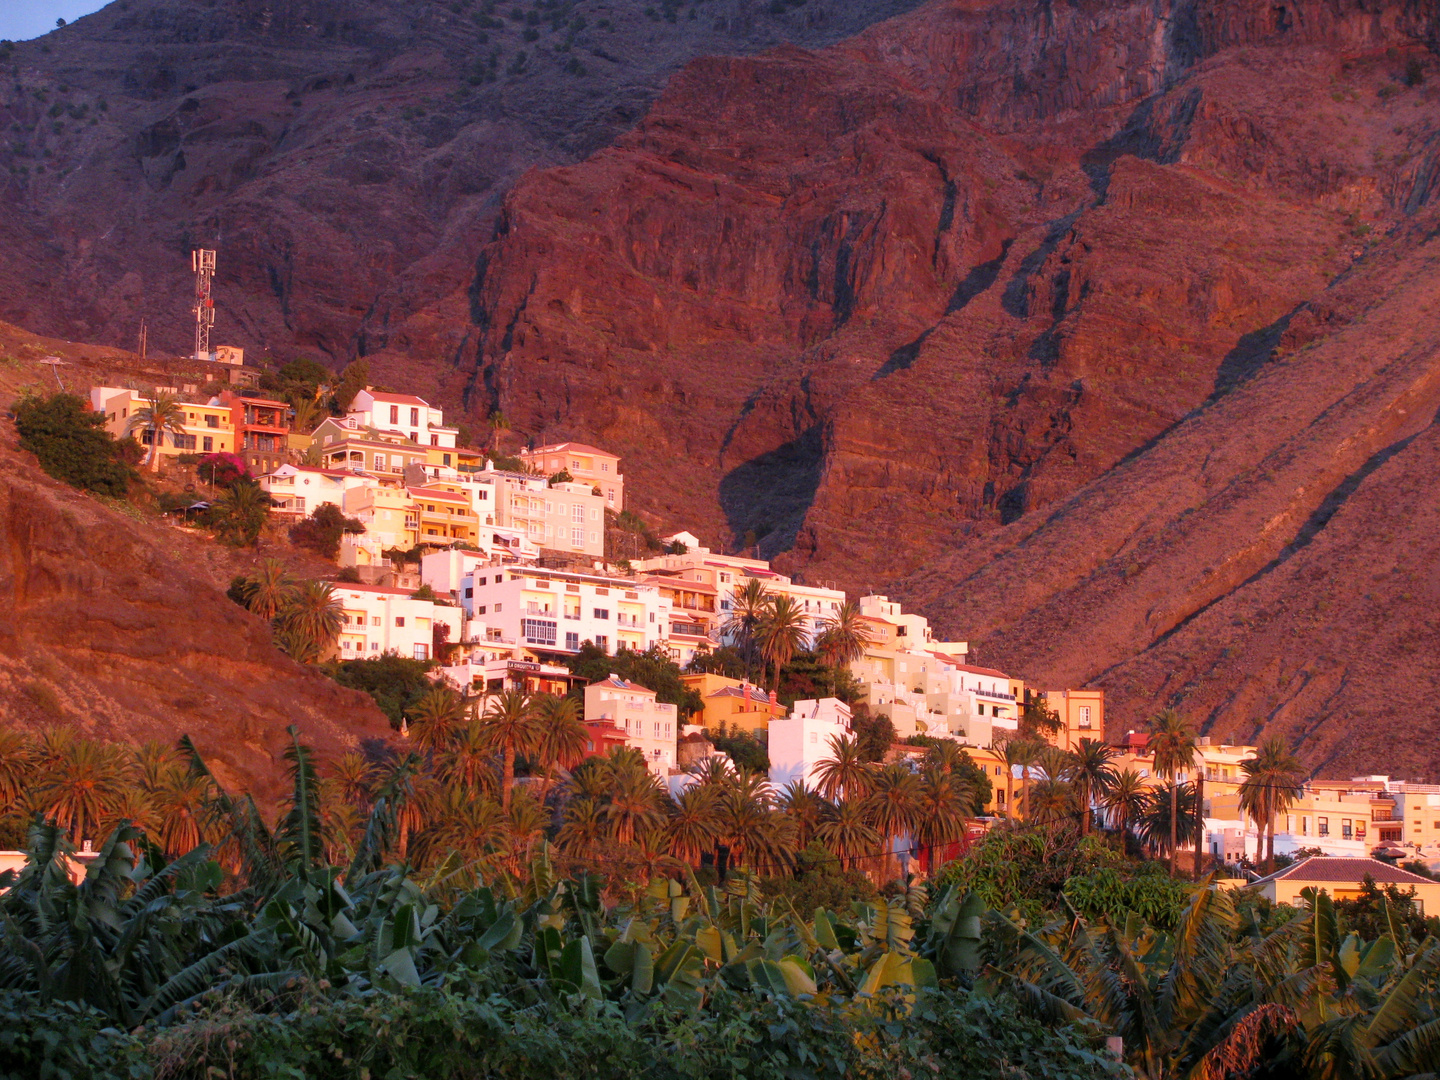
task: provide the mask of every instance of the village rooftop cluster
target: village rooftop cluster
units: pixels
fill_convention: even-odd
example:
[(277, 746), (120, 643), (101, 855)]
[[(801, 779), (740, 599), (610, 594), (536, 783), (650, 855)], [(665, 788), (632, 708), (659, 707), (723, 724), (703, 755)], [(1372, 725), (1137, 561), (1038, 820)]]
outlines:
[[(235, 387), (183, 405), (183, 430), (153, 432), (131, 420), (152, 398), (131, 388), (93, 387), (89, 398), (114, 436), (137, 438), (161, 456), (234, 452), (256, 474), (276, 513), (300, 519), (328, 502), (364, 526), (343, 538), (338, 562), (361, 579), (334, 584), (344, 613), (337, 658), (345, 661), (391, 655), (439, 662), (433, 674), (458, 691), (483, 697), (512, 689), (564, 695), (583, 682), (565, 663), (587, 645), (608, 653), (657, 649), (690, 671), (696, 658), (740, 640), (738, 612), (747, 589), (790, 598), (803, 614), (804, 648), (812, 649), (848, 599), (843, 590), (796, 581), (756, 558), (713, 551), (688, 531), (664, 536), (662, 554), (611, 563), (606, 558), (606, 515), (625, 509), (619, 456), (576, 441), (533, 447), (517, 454), (526, 471), (498, 470), (483, 450), (462, 446), (440, 409), (417, 397), (365, 388), (342, 416), (325, 418), (309, 436), (290, 431), (290, 405)], [(1028, 706), (1050, 714), (1044, 738), (1064, 751), (1105, 737), (1105, 699), (1101, 689), (1040, 689), (1002, 671), (969, 663), (967, 642), (936, 640), (927, 620), (880, 594), (857, 599), (866, 642), (849, 666), (868, 714), (888, 718), (896, 732), (890, 758), (920, 757), (924, 748), (903, 742), (915, 735), (956, 741), (993, 782), (986, 818), (1025, 816), (1023, 789), (1044, 779), (1043, 768), (1006, 754)], [(631, 746), (675, 792), (692, 782), (696, 763), (717, 753), (706, 733), (749, 731), (766, 742), (774, 785), (800, 780), (810, 787), (838, 739), (852, 733), (852, 707), (834, 696), (779, 705), (775, 694), (749, 682), (697, 671), (680, 677), (704, 702), (699, 715), (682, 716), (651, 689), (613, 675), (582, 688), (590, 754)], [(1375, 775), (1340, 781), (1310, 780), (1274, 822), (1274, 850), (1354, 858), (1440, 857), (1440, 786)], [(1130, 731), (1116, 742), (1115, 769), (1132, 769), (1149, 784), (1202, 782), (1205, 849), (1216, 862), (1260, 861), (1263, 839), (1241, 807), (1242, 765), (1257, 747), (1200, 740), (1195, 766), (1162, 778), (1145, 734)], [(419, 551), (418, 572), (386, 553)]]

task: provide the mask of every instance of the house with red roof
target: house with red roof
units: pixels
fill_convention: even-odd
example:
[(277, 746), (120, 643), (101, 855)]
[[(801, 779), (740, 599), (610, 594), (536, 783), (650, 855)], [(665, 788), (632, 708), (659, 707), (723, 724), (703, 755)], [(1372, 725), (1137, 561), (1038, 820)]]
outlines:
[(559, 442), (523, 451), (517, 456), (530, 468), (551, 477), (564, 471), (577, 481), (599, 489), (608, 509), (618, 512), (624, 508), (624, 480), (619, 467), (620, 457), (602, 449), (579, 442)]
[(355, 395), (347, 410), (347, 416), (364, 426), (382, 432), (396, 432), (416, 445), (452, 449), (457, 446), (458, 428), (445, 425), (442, 410), (413, 395), (387, 393), (368, 387)]
[(1246, 886), (1274, 902), (1303, 906), (1302, 891), (1308, 888), (1326, 891), (1334, 900), (1354, 899), (1360, 896), (1367, 877), (1379, 887), (1392, 885), (1404, 892), (1413, 892), (1418, 906), (1424, 914), (1440, 913), (1440, 882), (1373, 858), (1314, 856), (1299, 861)]

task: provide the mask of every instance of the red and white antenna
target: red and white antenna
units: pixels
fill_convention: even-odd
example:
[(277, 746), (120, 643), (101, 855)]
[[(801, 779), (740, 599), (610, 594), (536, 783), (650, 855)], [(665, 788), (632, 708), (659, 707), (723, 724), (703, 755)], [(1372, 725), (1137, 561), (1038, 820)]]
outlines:
[(214, 305), (212, 295), (212, 281), (216, 266), (216, 254), (214, 250), (197, 249), (192, 251), (192, 268), (196, 275), (194, 312), (196, 319), (195, 360), (210, 360), (210, 331), (214, 324)]

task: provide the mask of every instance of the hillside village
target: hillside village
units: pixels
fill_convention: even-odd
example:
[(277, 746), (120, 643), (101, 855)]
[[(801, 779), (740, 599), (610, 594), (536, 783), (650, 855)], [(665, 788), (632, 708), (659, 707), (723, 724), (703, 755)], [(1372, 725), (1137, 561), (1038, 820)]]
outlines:
[[(236, 455), (269, 497), (272, 517), (298, 522), (329, 505), (351, 522), (341, 537), (332, 594), (342, 613), (332, 652), (340, 661), (395, 656), (431, 663), (431, 677), (478, 704), (511, 689), (529, 694), (581, 692), (590, 755), (631, 746), (674, 794), (690, 784), (707, 758), (724, 756), (712, 740), (744, 732), (765, 748), (776, 788), (798, 780), (810, 788), (860, 715), (889, 723), (887, 761), (918, 761), (935, 739), (956, 743), (991, 781), (989, 799), (967, 830), (977, 836), (995, 819), (1031, 817), (1043, 810), (1028, 793), (1048, 780), (1045, 756), (1023, 751), (1022, 734), (1071, 753), (1106, 740), (1105, 694), (1100, 689), (1036, 687), (1003, 671), (971, 663), (966, 642), (936, 640), (926, 619), (880, 594), (849, 598), (843, 590), (793, 580), (760, 559), (714, 551), (687, 530), (659, 537), (656, 551), (622, 559), (606, 546), (612, 521), (625, 510), (625, 481), (618, 456), (576, 441), (526, 447), (497, 466), (497, 453), (463, 445), (441, 409), (416, 396), (364, 387), (340, 416), (326, 416), (304, 434), (293, 427), (293, 405), (240, 386), (198, 396), (194, 386), (135, 389), (95, 386), (88, 397), (112, 436), (139, 440), (154, 465), (186, 455)], [(1271, 823), (1273, 852), (1390, 859), (1440, 856), (1440, 786), (1371, 775), (1344, 781), (1308, 780)], [(1202, 853), (1216, 864), (1259, 864), (1266, 838), (1242, 798), (1243, 765), (1258, 748), (1199, 739), (1192, 767), (1159, 769), (1147, 733), (1129, 730), (1108, 751), (1115, 773), (1133, 772), (1143, 786), (1194, 784), (1201, 791)], [(793, 627), (784, 653), (827, 652), (826, 632), (839, 626), (848, 644), (837, 658), (848, 675), (846, 695), (780, 702), (774, 689), (717, 672), (707, 659), (746, 645), (746, 630), (778, 599)], [(657, 652), (673, 661), (701, 707), (688, 715), (650, 688), (614, 675), (588, 683), (569, 664), (583, 650)], [(157, 398), (173, 399), (174, 420), (156, 426)], [(894, 852), (908, 858), (914, 843), (906, 836)]]

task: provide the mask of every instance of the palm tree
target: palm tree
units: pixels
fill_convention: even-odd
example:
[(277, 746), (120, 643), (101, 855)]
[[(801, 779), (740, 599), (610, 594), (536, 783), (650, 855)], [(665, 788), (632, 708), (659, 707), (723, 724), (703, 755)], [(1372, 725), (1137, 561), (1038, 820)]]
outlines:
[(437, 775), (447, 784), (471, 792), (488, 791), (493, 793), (495, 785), (494, 752), (484, 721), (473, 719), (460, 727), (452, 734), (436, 764)]
[(410, 736), (419, 749), (435, 754), (445, 750), (454, 739), (465, 717), (465, 705), (461, 698), (448, 687), (438, 686), (426, 692), (408, 711), (411, 723)]
[(760, 578), (748, 577), (740, 588), (734, 590), (731, 600), (731, 611), (724, 624), (724, 632), (738, 643), (745, 657), (747, 670), (754, 664), (756, 635), (759, 627), (768, 609), (771, 597)]
[(173, 858), (184, 854), (199, 846), (203, 838), (204, 829), (203, 824), (208, 801), (212, 793), (208, 778), (180, 768), (171, 769), (153, 792), (153, 804), (158, 823), (158, 839), (166, 854)]
[(71, 834), (76, 842), (97, 838), (100, 824), (109, 818), (112, 809), (126, 787), (125, 764), (118, 747), (93, 742), (87, 739), (70, 739), (67, 746), (56, 740), (62, 747), (56, 760), (46, 765), (35, 786), (36, 801), (43, 815)]
[(695, 783), (684, 788), (674, 799), (667, 828), (672, 854), (691, 865), (698, 866), (702, 853), (713, 849), (719, 836), (720, 828), (717, 790), (712, 786)]
[(335, 761), (332, 770), (339, 800), (362, 809), (369, 806), (372, 796), (375, 776), (373, 767), (362, 754), (349, 750)]
[(1006, 753), (1007, 761), (1012, 757), (1021, 769), (1021, 803), (1022, 813), (1027, 820), (1031, 818), (1030, 789), (1033, 769), (1039, 761), (1043, 744), (1029, 739), (1017, 739), (1006, 745)]
[(1074, 753), (1069, 775), (1081, 810), (1081, 835), (1088, 835), (1091, 823), (1091, 807), (1102, 803), (1115, 783), (1116, 773), (1111, 763), (1116, 755), (1116, 751), (1104, 743), (1088, 738), (1081, 738)]
[(557, 836), (557, 843), (562, 852), (571, 857), (580, 858), (592, 856), (597, 850), (606, 830), (605, 820), (602, 808), (597, 800), (588, 797), (572, 798), (566, 806), (562, 824)]
[(878, 769), (874, 773), (870, 793), (864, 800), (863, 808), (869, 821), (885, 841), (884, 861), (888, 869), (894, 862), (894, 842), (901, 835), (913, 830), (919, 818), (923, 788), (920, 779), (904, 765), (896, 763)]
[(333, 648), (342, 627), (344, 618), (342, 604), (331, 583), (317, 580), (307, 580), (300, 585), (293, 600), (278, 614), (280, 632), (291, 635), (297, 645), (302, 646), (302, 654), (295, 657), (303, 662), (321, 659)]
[(804, 649), (807, 635), (805, 616), (798, 600), (788, 595), (778, 595), (770, 599), (756, 632), (756, 639), (762, 658), (772, 667), (774, 674), (772, 688), (778, 692), (781, 668), (798, 652)]
[(1106, 805), (1111, 824), (1121, 834), (1122, 842), (1130, 836), (1132, 825), (1144, 810), (1150, 797), (1148, 788), (1143, 777), (1133, 769), (1127, 768), (1115, 775), (1107, 796)]
[(871, 784), (871, 770), (864, 758), (857, 737), (853, 735), (833, 735), (829, 737), (831, 756), (820, 761), (816, 767), (817, 790), (827, 800), (834, 802), (841, 798), (854, 799), (862, 798), (869, 793)]
[(539, 696), (536, 702), (538, 733), (534, 749), (537, 757), (546, 774), (545, 790), (547, 794), (553, 784), (555, 766), (571, 769), (584, 759), (589, 743), (589, 733), (583, 721), (578, 703), (572, 698), (547, 694)]
[(1006, 820), (1014, 821), (1016, 814), (1013, 784), (1015, 767), (1025, 766), (1032, 755), (1031, 744), (1027, 741), (1012, 737), (997, 745), (1004, 764), (1005, 794)]
[(510, 689), (492, 697), (481, 719), (486, 744), (491, 751), (502, 754), (501, 791), (501, 808), (508, 813), (514, 782), (514, 766), (517, 753), (530, 752), (539, 733), (536, 715), (531, 697), (522, 690)]
[(486, 425), (490, 433), (490, 448), (493, 452), (498, 448), (501, 431), (510, 430), (511, 426), (505, 415), (497, 408), (490, 413), (486, 421)]
[(1239, 789), (1241, 810), (1256, 822), (1258, 833), (1265, 843), (1265, 870), (1273, 871), (1275, 823), (1278, 816), (1285, 813), (1302, 794), (1306, 774), (1302, 765), (1290, 752), (1281, 738), (1276, 736), (1266, 740), (1257, 749), (1255, 755), (1240, 764), (1246, 776)]
[(834, 803), (831, 810), (816, 830), (816, 839), (841, 861), (842, 866), (853, 867), (854, 861), (866, 852), (875, 850), (882, 844), (882, 837), (868, 820), (863, 798), (848, 798)]
[(959, 774), (945, 771), (939, 764), (929, 764), (921, 775), (916, 804), (914, 835), (925, 856), (927, 868), (933, 872), (935, 855), (938, 850), (966, 836), (966, 821), (975, 811), (975, 792)]
[(1190, 842), (1196, 829), (1196, 820), (1194, 812), (1196, 790), (1192, 783), (1167, 784), (1156, 791), (1138, 820), (1141, 839), (1151, 850), (1169, 854), (1173, 863), (1174, 852), (1180, 846)]
[(627, 761), (614, 769), (614, 778), (608, 801), (603, 808), (603, 815), (610, 833), (618, 844), (626, 845), (664, 825), (665, 819), (661, 809), (662, 794), (657, 778), (642, 764)]
[(453, 852), (469, 863), (477, 862), (500, 846), (506, 834), (504, 813), (493, 800), (476, 797), (473, 788), (460, 785), (447, 785), (441, 792), (437, 802), (434, 826), (429, 839), (434, 850), (448, 854)]
[(1192, 768), (1196, 752), (1196, 736), (1192, 724), (1173, 709), (1166, 709), (1151, 721), (1148, 748), (1153, 755), (1155, 773), (1168, 781), (1171, 800), (1170, 813), (1170, 861), (1172, 874), (1176, 873), (1178, 854), (1178, 811), (1177, 807), (1178, 787), (1177, 776), (1181, 770)]
[(259, 536), (264, 527), (271, 504), (270, 497), (253, 480), (242, 479), (236, 481), (212, 503), (211, 514), (219, 535), (230, 543), (258, 545)]
[(792, 780), (779, 794), (779, 805), (795, 824), (797, 848), (804, 849), (815, 836), (818, 828), (831, 808), (827, 800), (817, 793), (805, 787), (801, 780)]
[(1028, 820), (1051, 827), (1056, 826), (1071, 816), (1078, 814), (1078, 798), (1076, 788), (1069, 780), (1051, 778), (1047, 776), (1036, 783), (1027, 804)]
[(297, 590), (295, 582), (282, 561), (272, 558), (267, 558), (260, 561), (255, 571), (244, 580), (240, 592), (249, 611), (266, 620), (272, 620), (295, 599)]
[(848, 599), (842, 602), (834, 617), (828, 620), (816, 643), (817, 649), (823, 661), (834, 669), (837, 684), (840, 669), (846, 667), (863, 656), (866, 648), (874, 639), (868, 621), (862, 613), (859, 601)]
[(309, 434), (326, 415), (318, 401), (311, 398), (302, 398), (294, 404), (294, 411), (291, 423), (293, 431), (302, 434)]
[(504, 816), (504, 829), (509, 850), (509, 859), (512, 873), (518, 873), (521, 866), (528, 862), (534, 842), (544, 831), (549, 822), (549, 815), (542, 804), (527, 790), (521, 789), (514, 797), (508, 812)]
[(149, 460), (152, 471), (158, 472), (160, 455), (165, 433), (184, 434), (185, 414), (183, 407), (174, 394), (164, 391), (160, 391), (148, 398), (149, 404), (136, 410), (129, 419), (126, 426), (127, 435), (137, 430), (146, 430), (150, 436)]
[(27, 784), (33, 780), (33, 770), (35, 766), (35, 752), (30, 742), (20, 731), (0, 727), (0, 807), (10, 808), (18, 801)]

